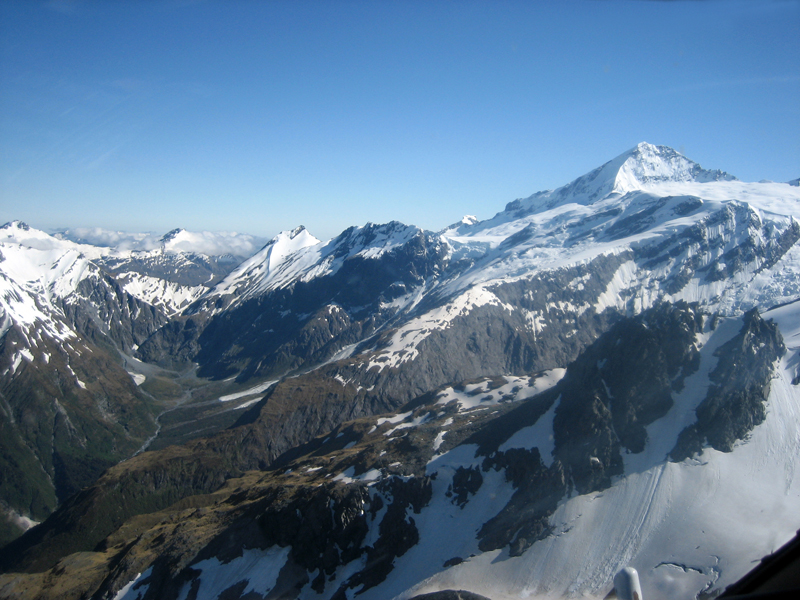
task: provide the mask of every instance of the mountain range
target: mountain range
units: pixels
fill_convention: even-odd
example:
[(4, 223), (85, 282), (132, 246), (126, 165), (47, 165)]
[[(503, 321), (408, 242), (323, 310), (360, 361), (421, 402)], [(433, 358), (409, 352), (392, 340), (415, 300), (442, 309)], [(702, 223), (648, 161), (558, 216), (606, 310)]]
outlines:
[(670, 148), (643, 143), (561, 188), (513, 201), (487, 221), (468, 216), (437, 233), (396, 222), (352, 227), (326, 242), (301, 227), (281, 233), (250, 256), (229, 254), (181, 229), (168, 233), (157, 246), (99, 246), (74, 233), (51, 236), (14, 221), (0, 229), (0, 495), (3, 513), (0, 595), (11, 598), (414, 598), (446, 598), (457, 590), (486, 598), (605, 596), (622, 566), (638, 568), (645, 596), (712, 598), (799, 529), (797, 468), (800, 463), (800, 189), (794, 183), (742, 182), (722, 171), (705, 169)]

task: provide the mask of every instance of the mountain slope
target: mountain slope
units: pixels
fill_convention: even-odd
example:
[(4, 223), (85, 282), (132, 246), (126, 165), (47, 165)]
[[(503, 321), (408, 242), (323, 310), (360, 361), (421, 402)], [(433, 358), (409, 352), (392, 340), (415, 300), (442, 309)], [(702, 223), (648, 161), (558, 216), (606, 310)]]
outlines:
[(280, 235), (187, 311), (182, 319), (173, 321), (139, 349), (139, 356), (146, 361), (194, 360), (200, 364), (200, 374), (221, 379), (234, 376), (241, 382), (254, 377), (272, 378), (306, 365), (328, 361), (347, 345), (362, 341), (412, 303), (412, 297), (439, 277), (444, 249), (439, 239), (416, 228), (396, 223), (349, 229), (327, 243), (318, 242), (303, 229)]
[(43, 520), (63, 500), (93, 482), (102, 471), (136, 451), (155, 429), (152, 400), (140, 391), (122, 365), (118, 351), (129, 351), (167, 321), (165, 313), (129, 294), (81, 252), (81, 248), (15, 222), (0, 228), (0, 416), (2, 459), (0, 482), (0, 503), (3, 513), (1, 539), (6, 543), (32, 521)]

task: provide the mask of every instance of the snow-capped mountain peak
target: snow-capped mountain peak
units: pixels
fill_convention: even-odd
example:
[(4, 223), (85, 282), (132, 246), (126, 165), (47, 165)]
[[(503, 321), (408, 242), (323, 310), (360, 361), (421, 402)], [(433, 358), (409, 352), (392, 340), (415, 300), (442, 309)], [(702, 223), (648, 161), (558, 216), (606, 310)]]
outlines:
[(16, 220), (5, 223), (0, 229), (0, 230), (7, 231), (21, 230), (22, 231), (27, 231), (31, 228), (27, 224), (19, 220)]
[(515, 218), (569, 204), (591, 205), (613, 194), (621, 196), (632, 191), (641, 190), (649, 185), (661, 183), (733, 181), (738, 178), (722, 171), (704, 169), (698, 164), (671, 148), (642, 142), (635, 147), (566, 185), (553, 191), (538, 192), (528, 198), (516, 200), (508, 204), (504, 212)]
[(290, 231), (283, 231), (273, 238), (265, 248), (268, 249), (267, 256), (268, 269), (273, 269), (285, 259), (289, 255), (306, 247), (318, 244), (321, 242), (301, 225)]
[(614, 191), (624, 193), (640, 189), (646, 184), (668, 182), (692, 182), (705, 183), (713, 181), (731, 181), (737, 178), (720, 170), (705, 170), (697, 163), (688, 159), (676, 151), (666, 146), (655, 146), (643, 141), (634, 148), (615, 159), (612, 163), (624, 158), (622, 165), (618, 168), (614, 183)]
[(6, 223), (0, 228), (0, 243), (7, 243), (40, 250), (48, 250), (59, 248), (73, 247), (75, 244), (69, 243), (65, 243), (40, 230), (33, 228), (21, 221), (17, 220)]
[[(282, 283), (289, 281), (297, 274), (297, 270), (314, 262), (317, 257), (317, 252), (307, 261), (289, 261), (290, 257), (300, 254), (305, 249), (323, 244), (301, 225), (290, 231), (282, 231), (266, 244), (261, 250), (245, 261), (221, 282), (217, 286), (214, 291), (215, 295), (237, 294), (251, 289), (255, 285), (259, 290), (274, 287), (280, 287)], [(287, 262), (293, 262), (296, 269), (291, 268)]]

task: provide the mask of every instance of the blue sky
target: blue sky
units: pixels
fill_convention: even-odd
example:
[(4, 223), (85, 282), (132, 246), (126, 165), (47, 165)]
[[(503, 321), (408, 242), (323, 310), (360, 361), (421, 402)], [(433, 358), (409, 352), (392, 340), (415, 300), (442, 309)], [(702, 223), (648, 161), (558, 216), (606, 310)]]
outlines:
[(800, 176), (800, 5), (798, 1), (429, 1), (241, 1), (19, 2), (0, 2), (0, 220), (21, 219), (41, 229), (89, 226), (129, 231), (226, 230), (269, 236), (302, 223), (319, 238), (330, 238), (349, 225), (398, 220), (436, 231), (468, 213), (487, 219), (513, 199), (562, 185), (643, 141), (671, 146), (705, 167), (725, 170), (744, 180), (789, 180)]

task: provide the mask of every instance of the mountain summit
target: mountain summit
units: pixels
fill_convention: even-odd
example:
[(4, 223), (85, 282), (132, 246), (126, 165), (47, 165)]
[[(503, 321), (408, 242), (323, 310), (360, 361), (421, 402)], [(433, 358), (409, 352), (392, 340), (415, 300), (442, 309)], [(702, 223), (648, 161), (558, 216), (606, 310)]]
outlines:
[(514, 201), (506, 205), (506, 212), (513, 212), (516, 217), (553, 208), (557, 206), (572, 203), (590, 205), (612, 194), (622, 195), (637, 190), (642, 190), (650, 184), (670, 182), (687, 182), (706, 183), (714, 181), (737, 181), (736, 177), (720, 170), (706, 170), (670, 147), (653, 145), (642, 141), (635, 147), (566, 185), (552, 191), (538, 192), (528, 198)]
[(689, 182), (706, 183), (714, 181), (734, 181), (738, 178), (719, 170), (707, 170), (667, 146), (656, 146), (643, 141), (632, 149), (606, 164), (601, 169), (611, 166), (616, 172), (614, 183), (614, 191), (624, 193), (638, 189), (650, 183), (673, 182)]

